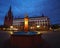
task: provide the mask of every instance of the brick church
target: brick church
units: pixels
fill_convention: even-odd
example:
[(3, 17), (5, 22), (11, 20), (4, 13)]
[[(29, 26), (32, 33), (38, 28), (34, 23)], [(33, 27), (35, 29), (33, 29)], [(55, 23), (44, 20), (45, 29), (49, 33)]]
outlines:
[(13, 15), (11, 9), (11, 5), (9, 9), (9, 10), (5, 17), (4, 24), (4, 26), (9, 27), (13, 24)]

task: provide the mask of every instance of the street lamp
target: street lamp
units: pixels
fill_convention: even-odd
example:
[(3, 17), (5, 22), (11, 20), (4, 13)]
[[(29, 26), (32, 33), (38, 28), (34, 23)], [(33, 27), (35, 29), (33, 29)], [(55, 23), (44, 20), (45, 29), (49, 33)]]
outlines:
[(9, 31), (9, 34), (12, 35), (13, 33), (13, 31)]
[(41, 34), (41, 32), (37, 32), (37, 34)]
[(30, 27), (30, 29), (33, 29), (33, 27)]
[(13, 30), (13, 26), (10, 26), (10, 30)]
[(10, 26), (11, 30), (13, 27), (14, 26)]
[(41, 26), (37, 25), (37, 29), (38, 28)]

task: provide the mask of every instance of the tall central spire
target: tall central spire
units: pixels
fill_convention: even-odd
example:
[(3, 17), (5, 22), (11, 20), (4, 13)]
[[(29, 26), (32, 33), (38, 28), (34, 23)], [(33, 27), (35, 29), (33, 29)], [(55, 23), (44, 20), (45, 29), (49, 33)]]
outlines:
[(11, 6), (10, 7), (8, 12), (8, 16), (11, 16), (12, 15)]

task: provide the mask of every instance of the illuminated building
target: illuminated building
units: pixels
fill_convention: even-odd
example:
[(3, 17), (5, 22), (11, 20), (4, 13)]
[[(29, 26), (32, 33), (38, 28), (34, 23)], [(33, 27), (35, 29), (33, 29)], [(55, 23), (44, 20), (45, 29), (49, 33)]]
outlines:
[[(25, 15), (28, 17), (28, 25), (27, 23), (28, 27), (27, 25), (28, 29), (26, 29), (30, 31), (43, 30), (49, 30), (50, 23), (50, 19), (46, 16), (45, 17), (43, 13), (42, 16), (29, 17), (27, 16), (29, 15)], [(24, 30), (24, 27), (27, 27), (23, 25), (27, 22), (24, 22), (24, 19), (26, 18), (13, 18), (12, 12), (11, 11), (11, 7), (10, 10), (8, 12), (8, 16), (5, 16), (5, 18), (4, 25), (9, 26), (14, 26), (12, 27), (17, 28), (22, 31)]]
[[(29, 23), (28, 21), (29, 25), (29, 30), (34, 30), (32, 31), (37, 30), (48, 30), (50, 25), (50, 21), (48, 17), (43, 15), (41, 16), (33, 17), (29, 17)], [(24, 18), (15, 18), (13, 21), (13, 25), (17, 27), (18, 28), (19, 27), (22, 31), (24, 27)]]

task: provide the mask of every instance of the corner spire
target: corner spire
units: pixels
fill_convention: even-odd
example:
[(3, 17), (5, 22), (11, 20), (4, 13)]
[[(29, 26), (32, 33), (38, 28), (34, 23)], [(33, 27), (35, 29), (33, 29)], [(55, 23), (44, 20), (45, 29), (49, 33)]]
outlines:
[(44, 16), (44, 14), (42, 13), (43, 18)]

